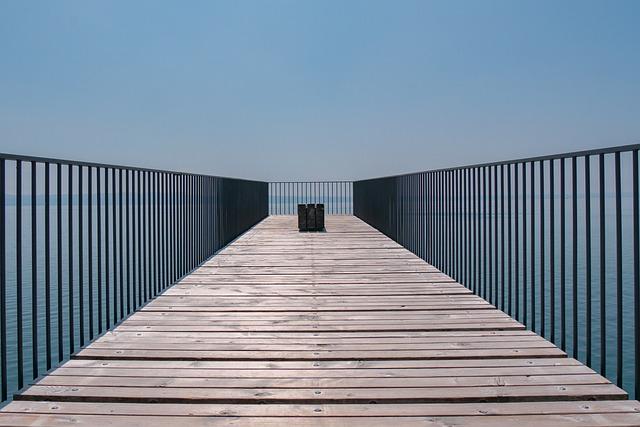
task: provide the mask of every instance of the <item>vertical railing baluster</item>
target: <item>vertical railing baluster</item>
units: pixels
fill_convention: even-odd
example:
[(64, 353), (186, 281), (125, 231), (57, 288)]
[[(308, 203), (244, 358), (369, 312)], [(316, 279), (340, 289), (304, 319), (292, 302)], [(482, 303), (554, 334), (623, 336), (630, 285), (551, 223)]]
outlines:
[(126, 242), (125, 246), (126, 252), (126, 284), (127, 294), (126, 298), (127, 304), (126, 314), (130, 314), (132, 309), (131, 302), (131, 261), (130, 242), (131, 238), (130, 233), (130, 171), (128, 168), (125, 172), (125, 228)]
[(447, 210), (446, 215), (448, 226), (448, 249), (447, 256), (448, 260), (447, 265), (449, 275), (455, 276), (455, 264), (454, 260), (455, 246), (455, 232), (453, 218), (453, 204), (454, 198), (453, 185), (453, 175), (450, 171), (445, 172), (447, 179), (447, 183), (446, 192), (448, 193), (447, 198)]
[(493, 258), (494, 262), (493, 273), (494, 301), (493, 302), (494, 306), (498, 306), (499, 295), (498, 294), (498, 287), (499, 276), (498, 267), (499, 253), (498, 248), (499, 244), (498, 239), (499, 235), (498, 234), (498, 167), (496, 164), (493, 168), (493, 232), (494, 242), (493, 246), (494, 250)]
[[(467, 247), (467, 231), (465, 218), (466, 214), (466, 193), (465, 189), (466, 181), (466, 174), (464, 169), (459, 169), (455, 172), (457, 175), (457, 187), (458, 197), (456, 215), (457, 215), (458, 239), (458, 252), (457, 256), (458, 260), (458, 277), (456, 280), (460, 283), (468, 287), (469, 285), (466, 277)], [(420, 238), (425, 239), (424, 232)]]
[(188, 216), (187, 220), (188, 224), (188, 233), (187, 237), (188, 243), (188, 256), (187, 260), (186, 271), (190, 270), (193, 264), (194, 256), (194, 250), (193, 252), (194, 244), (193, 219), (194, 204), (193, 191), (193, 178), (190, 174), (187, 177), (187, 197), (188, 203), (187, 207), (188, 211)]
[(119, 274), (118, 278), (119, 286), (119, 315), (118, 322), (124, 317), (124, 264), (123, 249), (124, 245), (123, 238), (123, 192), (124, 194), (123, 185), (123, 169), (119, 167), (118, 172), (118, 254)]
[(105, 266), (105, 285), (104, 294), (105, 316), (105, 330), (110, 329), (111, 325), (110, 296), (110, 264), (109, 227), (109, 168), (105, 168), (104, 171), (105, 191), (104, 196), (104, 208), (105, 212), (104, 219), (105, 261), (104, 268)]
[[(466, 274), (466, 250), (467, 246), (466, 233), (466, 224), (465, 220), (466, 210), (466, 195), (465, 191), (466, 175), (466, 169), (458, 169), (458, 217), (458, 227), (459, 231), (458, 235), (459, 243), (459, 252), (458, 256), (459, 260), (459, 282), (463, 284), (467, 283)], [(424, 232), (420, 238), (424, 239)]]
[(155, 175), (155, 201), (156, 209), (155, 213), (156, 231), (156, 250), (155, 254), (156, 258), (156, 267), (157, 285), (156, 296), (161, 292), (163, 287), (162, 274), (162, 174), (157, 172)]
[(579, 354), (578, 341), (578, 281), (577, 258), (578, 251), (577, 214), (577, 157), (573, 156), (571, 159), (572, 171), (572, 242), (572, 326), (573, 330), (572, 335), (572, 356), (577, 359)]
[(599, 256), (599, 271), (600, 275), (599, 282), (600, 312), (600, 374), (606, 375), (607, 344), (606, 339), (607, 332), (606, 317), (606, 261), (605, 252), (606, 248), (605, 221), (605, 196), (606, 192), (605, 183), (605, 155), (600, 153), (599, 158), (599, 241), (600, 245)]
[(456, 169), (448, 171), (451, 181), (450, 190), (450, 196), (451, 200), (449, 214), (452, 230), (451, 246), (452, 246), (451, 252), (452, 262), (451, 270), (453, 279), (459, 282), (461, 281), (459, 270), (459, 249), (460, 247), (458, 239), (459, 235), (458, 220), (458, 176), (457, 178), (458, 170)]
[(172, 174), (166, 172), (163, 177), (164, 179), (164, 190), (163, 194), (164, 204), (164, 210), (165, 236), (164, 240), (165, 256), (165, 263), (164, 267), (165, 277), (165, 287), (169, 286), (173, 283), (172, 274), (172, 259), (171, 254), (173, 229), (171, 225), (172, 213), (172, 207), (171, 198), (173, 193), (171, 188), (172, 180)]
[(422, 224), (422, 214), (420, 192), (421, 174), (414, 174), (414, 222), (415, 226), (414, 231), (414, 245), (416, 252), (415, 252), (418, 257), (422, 258), (422, 254), (421, 245), (422, 241), (420, 237)]
[(456, 203), (455, 215), (456, 233), (456, 279), (459, 283), (463, 281), (463, 272), (461, 263), (463, 259), (463, 236), (461, 235), (462, 225), (462, 217), (461, 213), (462, 209), (462, 201), (461, 197), (462, 193), (462, 170), (456, 169), (454, 172), (455, 179)]
[(488, 171), (486, 176), (484, 201), (486, 210), (485, 220), (485, 224), (487, 227), (487, 232), (484, 238), (487, 240), (488, 252), (485, 252), (485, 256), (487, 260), (486, 266), (487, 270), (487, 298), (490, 303), (494, 305), (493, 286), (493, 235), (492, 225), (493, 221), (492, 202), (493, 195), (492, 184), (492, 177), (491, 175), (492, 167), (490, 166), (484, 169)]
[(170, 264), (168, 256), (170, 234), (171, 232), (168, 227), (168, 218), (167, 213), (169, 209), (169, 201), (167, 192), (169, 183), (169, 177), (166, 173), (162, 172), (160, 173), (161, 183), (160, 195), (162, 202), (162, 260), (161, 264), (162, 270), (162, 290), (166, 289), (170, 283)]
[(37, 293), (38, 287), (38, 274), (37, 237), (37, 163), (34, 161), (31, 162), (31, 261), (31, 327), (32, 361), (32, 378), (37, 378), (39, 374), (38, 317), (38, 297)]
[(465, 191), (466, 195), (466, 220), (467, 224), (466, 227), (467, 235), (466, 252), (467, 256), (466, 267), (466, 287), (472, 290), (474, 285), (472, 265), (473, 251), (473, 226), (474, 222), (472, 202), (472, 188), (473, 168), (467, 168), (465, 173), (466, 177)]
[(621, 388), (623, 383), (623, 294), (622, 249), (622, 217), (621, 194), (621, 160), (620, 151), (615, 152), (615, 202), (616, 238), (616, 340), (617, 344), (616, 351), (616, 384)]
[(338, 204), (339, 202), (338, 209), (338, 214), (343, 215), (344, 213), (344, 202), (342, 198), (342, 181), (340, 181), (337, 183), (338, 187)]
[(506, 298), (505, 297), (506, 272), (505, 259), (505, 187), (505, 171), (504, 164), (500, 164), (500, 169), (500, 235), (501, 249), (500, 272), (501, 276), (500, 283), (500, 293), (501, 297), (500, 304), (500, 309), (504, 311)]
[(170, 174), (171, 196), (171, 228), (172, 232), (171, 237), (171, 279), (172, 283), (176, 281), (178, 276), (178, 258), (177, 254), (178, 230), (178, 210), (177, 206), (178, 194), (178, 188), (177, 186), (178, 178), (176, 174), (172, 173)]
[(69, 354), (73, 354), (75, 350), (75, 330), (74, 307), (74, 300), (73, 275), (74, 269), (73, 234), (73, 167), (70, 163), (67, 168), (68, 176), (67, 182), (68, 186), (67, 203), (67, 214), (68, 260), (68, 308), (68, 324)]
[(453, 248), (455, 280), (459, 282), (463, 279), (460, 274), (460, 246), (461, 248), (460, 239), (460, 182), (459, 175), (460, 171), (458, 169), (455, 169), (451, 172), (453, 179), (453, 238), (454, 248)]
[(84, 277), (84, 260), (83, 253), (84, 249), (83, 240), (83, 166), (79, 164), (78, 169), (78, 295), (79, 317), (79, 343), (80, 347), (83, 347), (85, 338), (84, 333)]
[(536, 262), (535, 254), (536, 256), (535, 233), (535, 162), (531, 161), (530, 164), (530, 207), (529, 205), (530, 215), (530, 300), (529, 300), (531, 319), (531, 324), (530, 329), (535, 332), (536, 328), (536, 280), (535, 273)]
[(520, 276), (519, 235), (519, 208), (518, 210), (519, 202), (519, 187), (518, 164), (515, 162), (514, 167), (514, 229), (514, 297), (513, 297), (515, 309), (515, 319), (519, 321), (521, 320), (520, 311), (520, 305), (519, 301), (520, 295)]
[(539, 218), (540, 225), (539, 230), (540, 252), (540, 257), (539, 261), (540, 269), (540, 290), (539, 294), (540, 318), (540, 335), (546, 338), (546, 321), (545, 302), (546, 298), (545, 287), (545, 225), (544, 221), (545, 217), (544, 188), (544, 161), (540, 161), (539, 164), (539, 204), (540, 214)]
[(447, 251), (445, 253), (446, 263), (448, 275), (455, 279), (455, 228), (453, 220), (454, 204), (455, 195), (452, 184), (453, 180), (453, 175), (451, 171), (447, 170), (443, 172), (445, 177), (445, 186), (443, 190), (445, 194), (445, 211), (444, 216), (448, 233), (445, 235)]
[(89, 322), (89, 341), (93, 340), (94, 336), (94, 318), (95, 314), (94, 309), (94, 287), (93, 252), (93, 167), (88, 167), (87, 186), (87, 197), (88, 203), (87, 207), (88, 213), (88, 275), (88, 300)]
[(554, 181), (555, 163), (553, 159), (551, 159), (549, 165), (549, 243), (550, 247), (549, 249), (550, 255), (549, 259), (550, 265), (550, 275), (549, 279), (550, 293), (550, 339), (554, 344), (556, 341), (556, 315), (555, 268), (555, 185)]
[(482, 228), (482, 215), (480, 199), (481, 179), (481, 168), (475, 168), (475, 184), (476, 190), (475, 205), (475, 218), (474, 222), (475, 234), (475, 253), (474, 260), (475, 282), (475, 287), (474, 292), (478, 295), (482, 295), (482, 283), (481, 268), (482, 264), (480, 259), (481, 257), (481, 242), (480, 244)]
[[(50, 165), (47, 161), (44, 166), (45, 179), (44, 182), (45, 187), (44, 198), (44, 242), (45, 294), (45, 337), (46, 345), (45, 349), (46, 367), (46, 371), (52, 368), (52, 344), (51, 321), (51, 235), (50, 212)], [(4, 180), (4, 160), (2, 160), (2, 169), (0, 172)], [(4, 230), (3, 234), (0, 238), (0, 245), (4, 245)], [(1, 191), (4, 191), (4, 182), (0, 183)], [(4, 305), (0, 303), (0, 309), (4, 310)], [(4, 222), (3, 215), (0, 221)], [(5, 269), (3, 264), (0, 269)], [(2, 201), (0, 201), (0, 205), (3, 205)], [(4, 229), (4, 223), (1, 225)], [(3, 210), (4, 206), (0, 206)], [(1, 255), (3, 259), (5, 255)], [(4, 322), (3, 318), (0, 322)], [(7, 397), (3, 396), (3, 400)]]
[(560, 225), (560, 290), (561, 296), (560, 300), (561, 306), (560, 318), (561, 322), (561, 343), (560, 348), (565, 352), (567, 348), (566, 341), (566, 242), (566, 217), (565, 213), (566, 209), (566, 201), (565, 160), (563, 157), (560, 161), (560, 217), (559, 219)]
[(586, 300), (585, 322), (586, 328), (586, 364), (592, 367), (592, 282), (591, 259), (591, 199), (590, 172), (590, 156), (584, 156), (584, 183), (585, 187), (584, 191), (585, 197), (585, 248), (586, 272), (585, 276)]
[(508, 164), (506, 172), (507, 174), (507, 222), (507, 273), (508, 281), (507, 286), (509, 294), (507, 304), (508, 309), (507, 313), (511, 316), (513, 312), (513, 267), (512, 244), (513, 246), (512, 237), (513, 216), (512, 205), (512, 177), (511, 164)]
[[(151, 190), (150, 195), (150, 222), (151, 230), (150, 243), (151, 247), (150, 251), (151, 257), (151, 268), (152, 288), (152, 297), (155, 297), (158, 293), (159, 286), (157, 270), (158, 266), (157, 252), (158, 248), (157, 236), (158, 231), (157, 216), (157, 175), (155, 172), (151, 172), (150, 179)], [(194, 240), (194, 249), (196, 244)]]
[(167, 242), (168, 284), (173, 284), (175, 280), (175, 267), (176, 259), (174, 251), (175, 246), (176, 234), (175, 219), (176, 221), (175, 206), (175, 197), (176, 193), (175, 184), (175, 174), (169, 172), (166, 177), (167, 205), (167, 225), (168, 229)]
[(145, 171), (143, 184), (144, 192), (144, 206), (143, 219), (145, 218), (144, 242), (144, 282), (145, 292), (143, 301), (147, 301), (152, 295), (152, 290), (150, 268), (151, 264), (150, 247), (151, 234), (150, 221), (150, 177), (151, 173), (149, 171)]
[(182, 223), (181, 232), (180, 252), (181, 263), (179, 276), (181, 276), (185, 273), (186, 267), (187, 245), (186, 247), (187, 223), (188, 223), (186, 215), (187, 211), (186, 188), (186, 176), (182, 173), (180, 177), (181, 179), (180, 185), (181, 189), (181, 225)]
[(113, 267), (112, 271), (113, 275), (112, 285), (113, 285), (112, 289), (113, 325), (117, 324), (119, 320), (118, 315), (118, 280), (119, 276), (118, 269), (118, 229), (119, 223), (117, 215), (117, 208), (118, 210), (117, 199), (118, 192), (117, 183), (117, 169), (113, 167), (111, 171), (112, 187), (112, 201), (111, 205), (112, 213), (111, 217), (113, 222), (111, 227), (112, 233), (112, 257)]
[(528, 274), (527, 263), (527, 212), (526, 173), (526, 163), (522, 162), (522, 167), (522, 294), (523, 316), (523, 323), (528, 326), (528, 306), (527, 302), (528, 288), (527, 272)]
[[(198, 176), (194, 176), (193, 182), (194, 200), (194, 234), (193, 232), (194, 240), (194, 259), (190, 267), (192, 270), (199, 263), (200, 257), (200, 245), (201, 241), (200, 228), (200, 216), (201, 202), (200, 197), (201, 195), (199, 186), (200, 184)], [(235, 217), (233, 223), (235, 226)]]
[(101, 334), (103, 330), (103, 305), (102, 272), (102, 203), (103, 205), (102, 194), (103, 191), (101, 183), (101, 168), (97, 167), (96, 171), (96, 233), (97, 243), (96, 247), (97, 255), (97, 330), (98, 334)]
[(162, 236), (162, 282), (163, 280), (162, 288), (163, 290), (167, 287), (169, 282), (168, 277), (168, 269), (167, 246), (167, 239), (169, 232), (167, 225), (167, 177), (166, 173), (161, 173), (161, 188), (162, 220), (163, 229)]
[(633, 396), (636, 400), (640, 395), (640, 356), (640, 317), (640, 217), (638, 163), (638, 149), (632, 151), (632, 193), (633, 237), (633, 297), (634, 301), (633, 305), (634, 309), (634, 376), (634, 391)]
[(474, 178), (475, 174), (473, 168), (467, 168), (465, 174), (465, 199), (466, 213), (465, 217), (467, 238), (466, 249), (466, 279), (465, 286), (472, 291), (475, 287), (475, 269), (473, 268), (473, 264), (475, 257), (474, 235), (475, 231), (475, 205), (473, 196), (474, 192)]
[(140, 255), (140, 262), (141, 266), (140, 271), (140, 279), (141, 283), (140, 294), (140, 303), (142, 304), (149, 299), (148, 272), (148, 203), (148, 171), (140, 171), (140, 177), (139, 190), (140, 194), (139, 231), (141, 235), (141, 239), (139, 247)]
[(16, 319), (17, 353), (18, 389), (22, 388), (24, 384), (23, 329), (23, 304), (22, 259), (22, 162), (19, 160), (16, 161)]
[(422, 226), (421, 231), (421, 249), (422, 259), (426, 261), (428, 260), (427, 255), (427, 214), (428, 216), (427, 210), (426, 185), (426, 174), (421, 172), (420, 177), (420, 202), (422, 214), (421, 215)]
[(0, 385), (2, 402), (6, 400), (8, 396), (7, 342), (7, 300), (6, 296), (7, 292), (6, 245), (7, 247), (6, 232), (6, 162), (4, 158), (0, 158)]
[(62, 241), (62, 164), (58, 163), (56, 173), (56, 227), (57, 237), (56, 241), (57, 279), (57, 333), (58, 355), (58, 363), (64, 359), (63, 338), (63, 294), (62, 290), (63, 284), (62, 254), (63, 254)]
[(135, 180), (136, 184), (135, 205), (135, 211), (136, 221), (134, 221), (134, 251), (136, 255), (135, 260), (136, 260), (135, 265), (136, 277), (134, 289), (137, 289), (137, 300), (135, 297), (136, 307), (142, 306), (143, 296), (143, 281), (142, 268), (143, 264), (142, 251), (143, 244), (142, 235), (143, 226), (141, 213), (142, 211), (142, 202), (141, 179), (143, 172), (137, 169)]
[(482, 168), (483, 176), (482, 192), (483, 210), (483, 231), (482, 240), (483, 246), (482, 253), (483, 267), (482, 265), (483, 273), (483, 298), (485, 299), (490, 298), (490, 284), (489, 267), (491, 264), (489, 259), (491, 250), (489, 245), (489, 255), (487, 249), (488, 244), (490, 241), (490, 231), (488, 231), (488, 227), (490, 226), (491, 222), (489, 217), (490, 213), (489, 211), (490, 205), (488, 194), (488, 187), (490, 190), (490, 185), (488, 182), (487, 166)]
[(436, 266), (438, 269), (442, 269), (443, 252), (442, 251), (443, 238), (442, 229), (442, 211), (443, 213), (442, 204), (442, 172), (436, 172), (435, 175), (436, 206), (437, 248), (437, 256), (436, 260), (437, 262)]

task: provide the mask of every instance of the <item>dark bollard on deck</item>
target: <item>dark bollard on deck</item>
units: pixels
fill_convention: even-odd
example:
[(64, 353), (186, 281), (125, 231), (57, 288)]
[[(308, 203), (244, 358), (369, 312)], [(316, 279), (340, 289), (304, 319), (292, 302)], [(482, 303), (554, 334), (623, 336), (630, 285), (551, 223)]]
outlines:
[(299, 231), (306, 231), (307, 229), (307, 209), (305, 204), (298, 204), (298, 210), (297, 208), (298, 216), (298, 225)]
[(324, 204), (298, 204), (298, 225), (299, 231), (324, 231), (325, 228), (324, 223)]
[(324, 231), (325, 227), (324, 214), (324, 204), (316, 204), (315, 215), (315, 226), (316, 231)]

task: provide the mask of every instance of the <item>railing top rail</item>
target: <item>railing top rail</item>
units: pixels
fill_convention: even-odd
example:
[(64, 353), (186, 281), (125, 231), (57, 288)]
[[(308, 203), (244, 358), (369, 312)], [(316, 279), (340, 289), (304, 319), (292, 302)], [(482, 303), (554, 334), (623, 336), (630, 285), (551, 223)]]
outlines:
[(445, 172), (449, 171), (471, 169), (504, 165), (525, 163), (580, 157), (597, 155), (602, 154), (613, 154), (619, 152), (625, 152), (629, 151), (640, 150), (640, 144), (629, 144), (627, 145), (616, 146), (598, 149), (585, 150), (548, 155), (493, 162), (475, 164), (452, 167), (418, 171), (364, 179), (357, 181), (362, 182), (380, 179), (392, 178), (423, 173)]
[(33, 162), (40, 163), (58, 164), (76, 166), (102, 168), (117, 169), (148, 172), (159, 172), (177, 175), (198, 176), (206, 176), (215, 178), (230, 179), (248, 182), (261, 182), (265, 183), (268, 181), (263, 181), (240, 178), (205, 174), (201, 173), (195, 173), (158, 169), (132, 166), (109, 164), (84, 161), (80, 161), (64, 159), (33, 156), (21, 155), (0, 152), (0, 159), (15, 161)]

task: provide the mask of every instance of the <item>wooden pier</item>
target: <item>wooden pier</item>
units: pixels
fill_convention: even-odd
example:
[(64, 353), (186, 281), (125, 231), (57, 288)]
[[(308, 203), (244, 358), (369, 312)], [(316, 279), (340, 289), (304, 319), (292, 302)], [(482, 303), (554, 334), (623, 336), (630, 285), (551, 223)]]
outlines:
[(330, 216), (326, 218), (327, 233), (298, 233), (295, 217), (272, 216), (261, 222), (177, 284), (62, 365), (21, 392), (0, 413), (0, 425), (85, 426), (369, 426), (640, 426), (640, 402), (628, 400), (625, 392), (488, 303), (357, 218), (348, 216)]

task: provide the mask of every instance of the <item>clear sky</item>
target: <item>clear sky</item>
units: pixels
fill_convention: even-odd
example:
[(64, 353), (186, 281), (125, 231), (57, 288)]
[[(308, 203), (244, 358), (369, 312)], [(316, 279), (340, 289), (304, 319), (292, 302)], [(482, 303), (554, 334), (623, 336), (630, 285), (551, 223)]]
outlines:
[(161, 1), (50, 1), (0, 0), (0, 151), (265, 179), (353, 179), (518, 157), (640, 142), (640, 1), (421, 0)]

